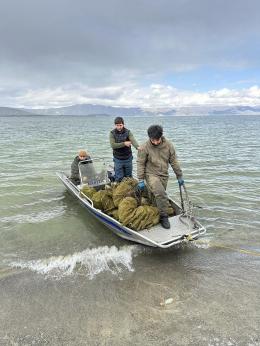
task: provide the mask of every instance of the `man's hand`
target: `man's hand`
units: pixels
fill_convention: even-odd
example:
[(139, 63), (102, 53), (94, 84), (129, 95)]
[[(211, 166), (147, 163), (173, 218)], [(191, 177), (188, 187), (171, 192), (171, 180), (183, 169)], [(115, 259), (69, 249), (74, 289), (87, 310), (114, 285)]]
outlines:
[(141, 182), (140, 180), (137, 186), (140, 191), (143, 191), (145, 187), (145, 184), (143, 180)]
[(184, 184), (184, 180), (182, 178), (178, 178), (178, 182), (179, 186), (183, 186)]
[(131, 141), (125, 141), (124, 144), (125, 146), (130, 147), (131, 145)]

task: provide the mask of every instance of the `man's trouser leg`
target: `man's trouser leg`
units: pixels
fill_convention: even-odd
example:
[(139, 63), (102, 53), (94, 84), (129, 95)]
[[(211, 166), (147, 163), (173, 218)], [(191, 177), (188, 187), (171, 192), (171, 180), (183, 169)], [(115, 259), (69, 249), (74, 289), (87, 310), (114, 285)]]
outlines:
[(168, 197), (166, 191), (166, 190), (168, 179), (167, 177), (160, 177), (151, 175), (147, 175), (146, 177), (146, 181), (148, 185), (149, 188), (153, 194), (155, 198), (156, 206), (158, 207), (160, 214), (160, 216), (168, 216), (168, 211), (167, 213), (168, 205)]
[(115, 177), (115, 181), (118, 182), (119, 182), (123, 179), (124, 175), (124, 170), (122, 160), (120, 160), (116, 158), (113, 159), (114, 163)]
[(124, 176), (127, 177), (132, 177), (132, 157), (128, 158), (130, 159), (124, 160)]

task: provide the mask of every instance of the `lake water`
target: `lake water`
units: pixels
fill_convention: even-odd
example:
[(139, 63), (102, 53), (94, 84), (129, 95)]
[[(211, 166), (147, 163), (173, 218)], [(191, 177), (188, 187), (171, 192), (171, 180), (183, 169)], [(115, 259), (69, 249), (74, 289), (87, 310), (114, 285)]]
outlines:
[[(0, 177), (0, 345), (205, 345), (209, 346), (260, 345), (260, 292), (259, 288), (260, 280), (260, 117), (249, 116), (126, 118), (126, 126), (132, 130), (139, 143), (146, 141), (146, 130), (149, 125), (158, 123), (164, 126), (166, 137), (174, 142), (190, 198), (200, 208), (194, 210), (200, 222), (207, 228), (207, 233), (202, 240), (166, 250), (152, 249), (120, 239), (87, 214), (80, 204), (68, 193), (55, 175), (56, 171), (69, 171), (71, 162), (79, 149), (87, 149), (93, 157), (102, 157), (111, 162), (111, 151), (108, 140), (109, 130), (113, 128), (113, 117), (56, 116), (48, 117), (33, 116), (29, 117), (0, 117)], [(172, 174), (167, 191), (174, 199), (179, 200), (177, 179)], [(162, 304), (171, 297), (171, 304)]]

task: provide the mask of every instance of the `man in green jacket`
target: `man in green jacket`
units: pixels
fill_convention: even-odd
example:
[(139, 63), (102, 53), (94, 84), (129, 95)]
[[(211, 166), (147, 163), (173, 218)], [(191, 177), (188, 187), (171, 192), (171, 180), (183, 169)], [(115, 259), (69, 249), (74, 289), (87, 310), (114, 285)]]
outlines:
[(139, 146), (133, 135), (130, 130), (126, 129), (124, 125), (124, 121), (122, 117), (117, 117), (114, 121), (115, 127), (110, 133), (109, 140), (110, 138), (110, 144), (113, 150), (113, 157), (115, 173), (115, 181), (119, 182), (125, 177), (132, 177), (132, 159), (133, 159), (131, 147), (132, 144), (137, 150)]
[(148, 186), (155, 197), (155, 201), (160, 213), (160, 221), (162, 226), (167, 229), (170, 228), (167, 211), (168, 207), (168, 198), (166, 190), (169, 175), (168, 172), (169, 163), (170, 164), (178, 180), (179, 186), (184, 184), (181, 168), (177, 160), (175, 149), (172, 143), (163, 136), (163, 128), (159, 125), (151, 125), (148, 129), (149, 140), (139, 148), (137, 160), (137, 174), (139, 181), (138, 185), (141, 190), (145, 187), (144, 180), (145, 180)]

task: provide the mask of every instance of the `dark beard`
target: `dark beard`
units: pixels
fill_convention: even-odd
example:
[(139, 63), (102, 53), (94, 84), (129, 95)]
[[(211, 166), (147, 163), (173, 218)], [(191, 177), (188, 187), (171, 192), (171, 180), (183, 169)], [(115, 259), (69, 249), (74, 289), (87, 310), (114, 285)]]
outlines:
[(150, 141), (153, 146), (158, 146), (162, 143), (155, 144)]

